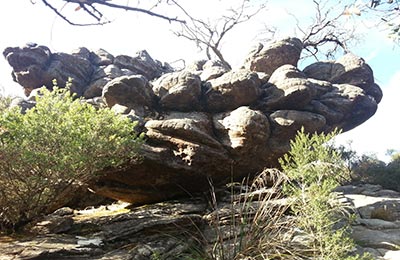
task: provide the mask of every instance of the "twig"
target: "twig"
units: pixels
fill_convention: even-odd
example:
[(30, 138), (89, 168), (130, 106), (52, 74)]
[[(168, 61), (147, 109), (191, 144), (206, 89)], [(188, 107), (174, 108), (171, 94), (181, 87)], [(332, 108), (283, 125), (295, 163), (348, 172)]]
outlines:
[(71, 3), (75, 3), (87, 5), (97, 4), (117, 9), (122, 9), (128, 11), (132, 11), (137, 12), (144, 13), (148, 15), (156, 17), (172, 22), (186, 23), (186, 21), (179, 19), (176, 16), (175, 18), (162, 15), (149, 10), (144, 9), (135, 7), (132, 7), (127, 5), (123, 5), (115, 4), (110, 1), (102, 0), (62, 0)]
[[(125, 10), (126, 11), (130, 11), (142, 13), (159, 18), (166, 20), (171, 23), (172, 22), (177, 22), (183, 24), (187, 22), (176, 17), (170, 17), (148, 10), (141, 8), (133, 7), (129, 6), (129, 2), (125, 5), (115, 4), (107, 0), (62, 0), (68, 3), (75, 3), (79, 5), (88, 15), (94, 18), (98, 22), (94, 23), (82, 23), (74, 22), (71, 20), (55, 7), (46, 0), (42, 0), (42, 2), (60, 17), (69, 24), (75, 26), (83, 26), (102, 25), (112, 22), (110, 21), (101, 21), (103, 14), (93, 5), (95, 4), (112, 8)], [(34, 4), (33, 0), (30, 1)]]
[(84, 23), (86, 24), (72, 22), (71, 20), (70, 20), (60, 12), (58, 11), (59, 10), (47, 2), (47, 0), (42, 0), (43, 3), (52, 10), (60, 17), (69, 24), (75, 26), (87, 26), (96, 25), (100, 25), (105, 24), (110, 22), (106, 22), (98, 23), (100, 22), (94, 23)]

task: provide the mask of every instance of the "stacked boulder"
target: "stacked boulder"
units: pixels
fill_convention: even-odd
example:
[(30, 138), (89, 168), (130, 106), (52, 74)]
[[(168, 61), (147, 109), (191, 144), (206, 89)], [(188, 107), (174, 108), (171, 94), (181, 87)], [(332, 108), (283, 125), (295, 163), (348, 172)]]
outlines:
[(134, 57), (123, 55), (115, 57), (102, 49), (94, 53), (83, 47), (71, 54), (52, 53), (47, 47), (33, 44), (20, 48), (7, 48), (3, 53), (13, 70), (14, 80), (23, 86), (28, 96), (34, 89), (45, 85), (50, 88), (55, 78), (61, 86), (72, 77), (72, 90), (90, 102), (103, 102), (117, 113), (125, 114), (140, 123), (139, 129), (147, 134), (147, 140), (141, 149), (143, 159), (130, 165), (123, 170), (109, 171), (91, 185), (93, 190), (102, 195), (136, 204), (165, 200), (179, 195), (208, 190), (211, 183), (217, 185), (259, 172), (265, 167), (276, 167), (279, 158), (289, 150), (290, 141), (302, 127), (308, 132), (329, 132), (336, 128), (347, 131), (361, 124), (375, 113), (382, 96), (379, 86), (375, 84), (372, 70), (363, 59), (349, 53), (336, 61), (317, 62), (301, 70), (297, 66), (302, 50), (302, 42), (296, 38), (288, 38), (267, 46), (259, 45), (252, 50), (240, 69), (230, 70), (218, 61), (199, 61), (181, 71), (175, 71), (168, 65), (152, 59), (146, 51), (141, 51)]

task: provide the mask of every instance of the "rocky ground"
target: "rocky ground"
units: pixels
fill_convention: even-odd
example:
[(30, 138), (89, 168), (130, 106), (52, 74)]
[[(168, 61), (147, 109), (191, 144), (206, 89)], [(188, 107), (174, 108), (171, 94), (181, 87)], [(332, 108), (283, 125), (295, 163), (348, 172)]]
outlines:
[(369, 252), (377, 259), (391, 259), (393, 260), (400, 259), (400, 193), (395, 191), (383, 189), (380, 185), (374, 185), (365, 184), (357, 186), (342, 186), (337, 190), (343, 193), (344, 197), (354, 206), (357, 218), (353, 226), (352, 236), (358, 245), (359, 252)]
[[(210, 203), (206, 195), (201, 198), (196, 198), (177, 200), (137, 207), (132, 207), (127, 203), (120, 202), (105, 206), (83, 210), (73, 210), (69, 208), (63, 208), (26, 228), (26, 234), (17, 236), (0, 236), (0, 260), (35, 259), (94, 259), (98, 260), (137, 259), (191, 259), (200, 254), (199, 248), (206, 246), (210, 251), (216, 242), (215, 230), (225, 234), (230, 233), (224, 231), (224, 210), (230, 211), (232, 198), (228, 191), (216, 191), (216, 199), (220, 201), (218, 214), (220, 218), (218, 229), (207, 226), (206, 222), (215, 216), (216, 211), (210, 210)], [(351, 185), (339, 187), (337, 191), (343, 195), (343, 200), (354, 208), (357, 218), (353, 226), (352, 235), (358, 245), (358, 252), (369, 252), (377, 259), (400, 259), (400, 193), (384, 189), (378, 185), (365, 184), (356, 186)], [(185, 258), (189, 254), (192, 258)]]

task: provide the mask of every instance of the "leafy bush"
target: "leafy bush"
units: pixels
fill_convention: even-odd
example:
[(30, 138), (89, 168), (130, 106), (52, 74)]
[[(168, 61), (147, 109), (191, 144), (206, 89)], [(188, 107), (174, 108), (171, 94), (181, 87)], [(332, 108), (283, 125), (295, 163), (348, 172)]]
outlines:
[(105, 108), (97, 109), (77, 99), (66, 89), (60, 89), (55, 86), (53, 91), (42, 88), (35, 107), (23, 114), (18, 107), (1, 113), (0, 120), (0, 227), (15, 227), (28, 221), (42, 214), (48, 213), (64, 205), (76, 189), (77, 185), (83, 185), (89, 180), (96, 178), (97, 172), (108, 167), (118, 167), (136, 157), (141, 138), (133, 131), (135, 124), (125, 117), (117, 116), (111, 111)]
[[(211, 256), (205, 259), (299, 259), (342, 260), (371, 259), (368, 255), (360, 256), (352, 254), (355, 246), (348, 233), (352, 217), (347, 211), (344, 205), (339, 202), (337, 194), (332, 191), (342, 182), (350, 178), (350, 174), (347, 166), (339, 151), (335, 150), (331, 141), (337, 133), (313, 135), (306, 134), (302, 129), (291, 143), (291, 150), (280, 160), (282, 171), (275, 169), (266, 169), (256, 177), (250, 186), (245, 185), (246, 181), (240, 187), (246, 187), (245, 194), (233, 194), (232, 198), (238, 198), (238, 202), (233, 199), (229, 217), (225, 214), (226, 209), (215, 206), (215, 233), (217, 237)], [(226, 228), (226, 222), (231, 226)], [(216, 204), (215, 198), (212, 204)]]
[[(354, 248), (354, 244), (348, 235), (348, 229), (349, 223), (340, 223), (340, 220), (351, 219), (346, 213), (344, 206), (338, 202), (337, 196), (333, 191), (341, 182), (349, 178), (350, 174), (347, 167), (340, 154), (333, 146), (330, 142), (336, 133), (313, 135), (306, 134), (302, 129), (291, 143), (291, 150), (279, 161), (283, 170), (288, 176), (290, 180), (285, 187), (285, 193), (292, 199), (291, 208), (296, 219), (295, 224), (300, 230), (303, 238), (302, 244), (308, 249), (303, 252), (313, 259), (367, 259), (368, 256), (349, 256)], [(339, 228), (336, 226), (343, 226)]]
[(340, 147), (339, 149), (347, 152), (350, 156), (345, 158), (349, 163), (349, 167), (352, 173), (352, 183), (365, 183), (376, 184), (380, 185), (384, 188), (393, 190), (400, 191), (400, 153), (394, 150), (388, 150), (388, 155), (391, 155), (391, 160), (389, 163), (379, 160), (375, 154), (364, 154), (360, 156), (349, 148)]
[(9, 96), (5, 96), (1, 95), (1, 91), (0, 93), (0, 113), (5, 110), (7, 109), (11, 102), (11, 97)]

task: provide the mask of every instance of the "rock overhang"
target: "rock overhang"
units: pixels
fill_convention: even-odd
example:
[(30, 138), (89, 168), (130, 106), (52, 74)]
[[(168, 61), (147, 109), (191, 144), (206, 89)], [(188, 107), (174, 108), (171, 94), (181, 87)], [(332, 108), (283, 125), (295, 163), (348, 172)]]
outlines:
[(287, 38), (266, 46), (260, 45), (249, 54), (240, 70), (230, 70), (219, 62), (211, 61), (200, 62), (181, 71), (175, 71), (167, 64), (155, 60), (144, 50), (133, 57), (122, 55), (115, 57), (104, 50), (92, 51), (82, 48), (70, 54), (62, 53), (52, 53), (47, 47), (33, 44), (18, 48), (7, 48), (3, 53), (13, 70), (14, 80), (24, 87), (27, 94), (44, 85), (51, 88), (52, 80), (56, 78), (61, 86), (69, 78), (73, 78), (73, 91), (88, 100), (101, 100), (115, 111), (125, 114), (139, 121), (139, 128), (147, 134), (147, 142), (141, 149), (143, 160), (121, 171), (109, 172), (92, 184), (93, 190), (106, 196), (139, 204), (158, 201), (180, 195), (208, 189), (210, 180), (217, 185), (261, 171), (265, 167), (276, 166), (278, 158), (288, 151), (290, 141), (302, 126), (308, 132), (329, 132), (336, 128), (347, 131), (363, 123), (374, 114), (382, 97), (382, 91), (374, 81), (373, 72), (363, 59), (352, 54), (347, 54), (335, 61), (316, 62), (301, 70), (297, 66), (302, 50), (301, 40), (294, 38)]

